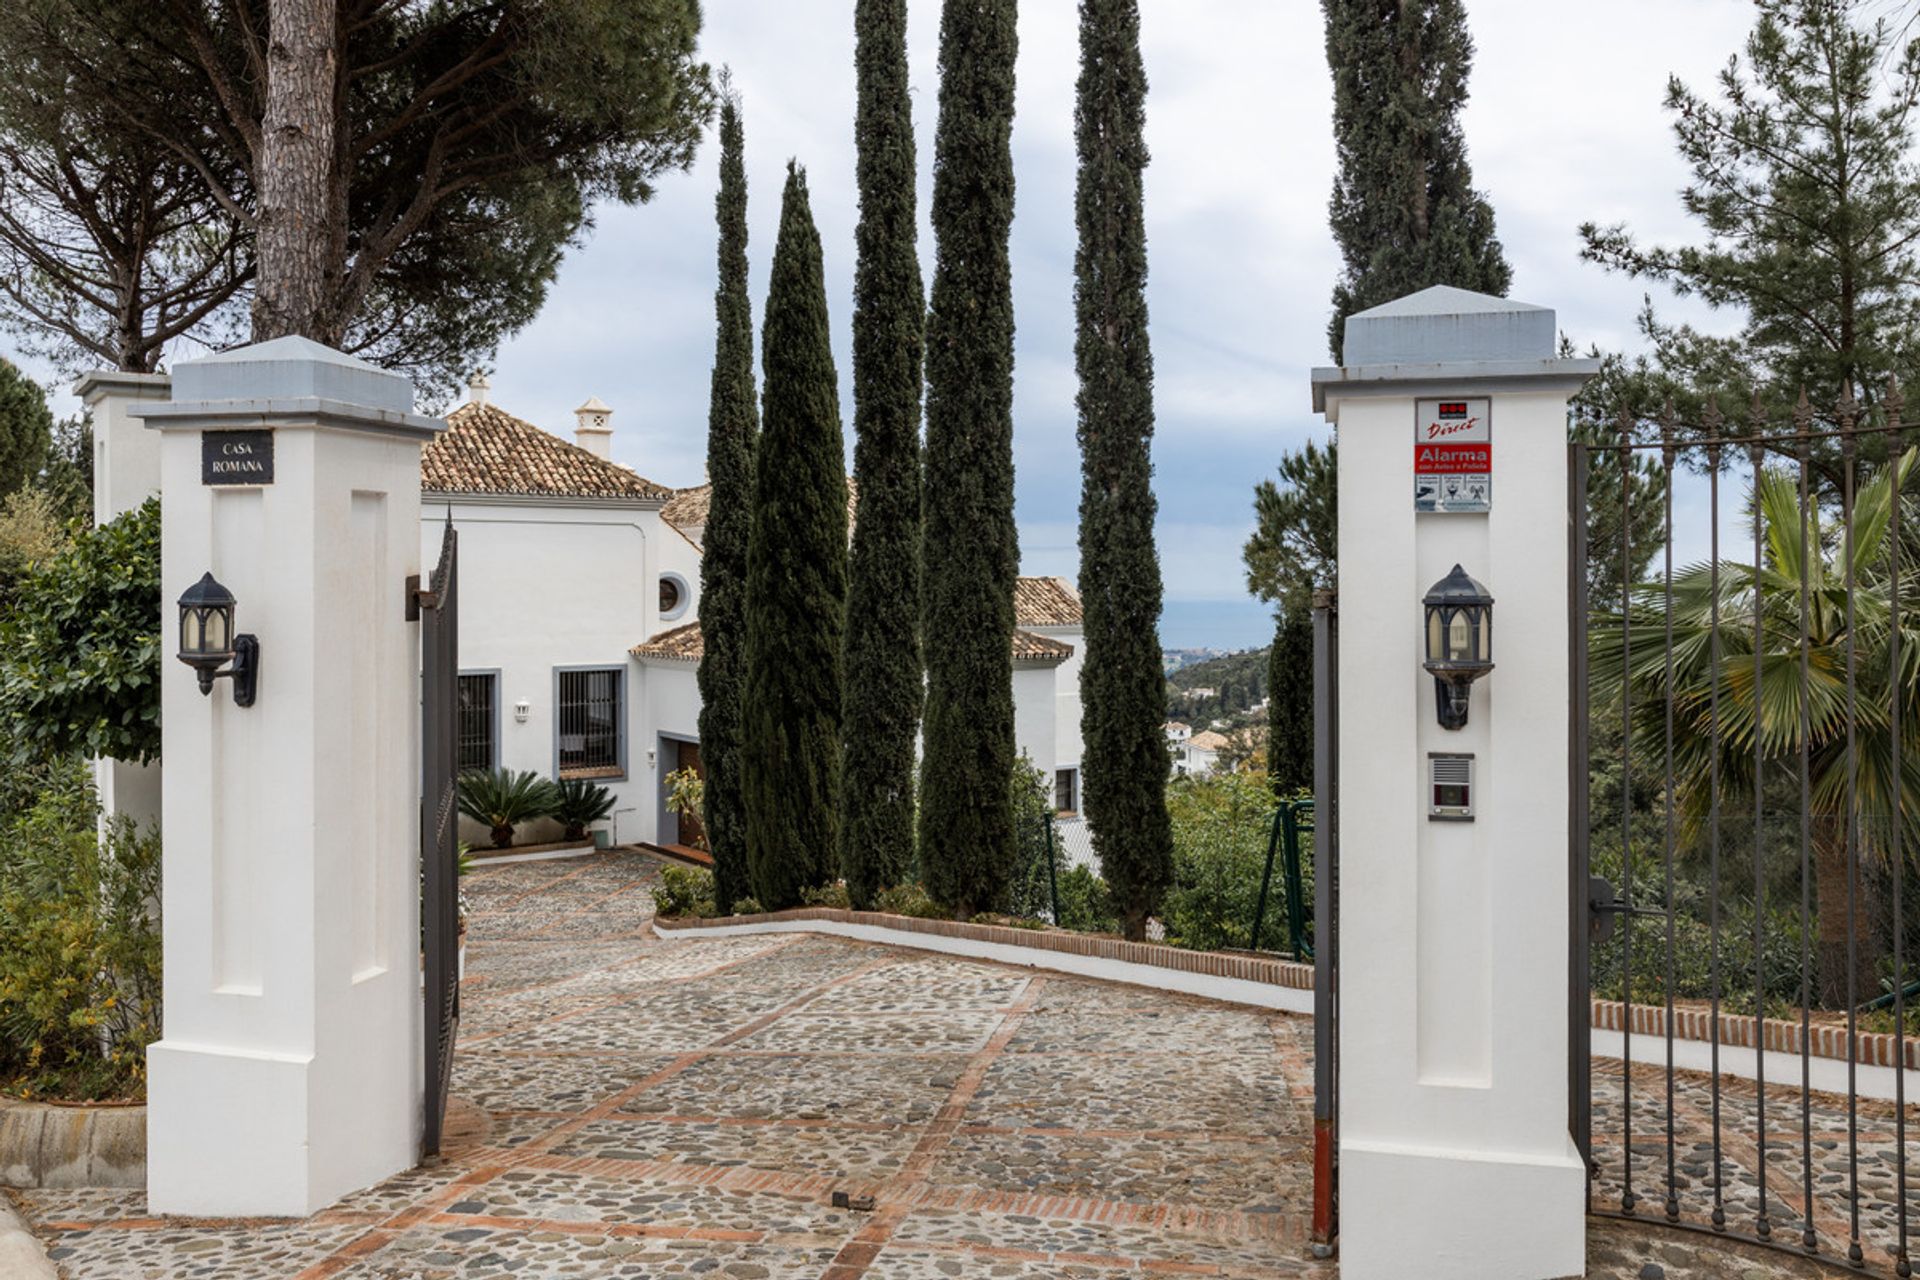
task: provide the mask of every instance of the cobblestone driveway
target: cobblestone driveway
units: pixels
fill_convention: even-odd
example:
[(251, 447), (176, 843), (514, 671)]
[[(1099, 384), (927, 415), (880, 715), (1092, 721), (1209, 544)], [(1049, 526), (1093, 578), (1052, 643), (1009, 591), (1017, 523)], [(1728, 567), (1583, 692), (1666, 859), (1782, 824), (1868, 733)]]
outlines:
[[(1335, 1271), (1306, 1257), (1310, 1196), (1311, 1022), (1149, 992), (802, 935), (661, 944), (645, 932), (657, 862), (620, 854), (482, 869), (465, 881), (473, 911), (448, 1160), (354, 1195), (305, 1222), (203, 1222), (151, 1219), (138, 1192), (32, 1192), (18, 1197), (70, 1280), (518, 1280), (708, 1276), (726, 1280), (1097, 1280), (1145, 1274), (1259, 1278)], [(1794, 1261), (1713, 1249), (1623, 1226), (1594, 1227), (1592, 1277), (1637, 1277), (1651, 1260), (1673, 1278), (1819, 1275)], [(871, 1213), (831, 1208), (834, 1191), (876, 1198)]]

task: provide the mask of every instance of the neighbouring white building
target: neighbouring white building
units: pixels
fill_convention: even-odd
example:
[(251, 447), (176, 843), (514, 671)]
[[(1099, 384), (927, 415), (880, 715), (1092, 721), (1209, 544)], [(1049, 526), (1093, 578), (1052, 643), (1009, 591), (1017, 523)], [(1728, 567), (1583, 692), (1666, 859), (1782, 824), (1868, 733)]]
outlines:
[[(532, 770), (546, 778), (589, 778), (614, 791), (617, 806), (608, 826), (613, 843), (688, 844), (697, 835), (666, 808), (665, 776), (679, 768), (700, 769), (697, 670), (703, 652), (698, 620), (701, 546), (711, 493), (708, 485), (675, 491), (610, 460), (612, 409), (595, 399), (581, 406), (572, 443), (487, 403), (485, 379), (476, 379), (471, 400), (447, 415), (448, 429), (425, 448), (422, 459), (424, 564), (435, 562), (445, 520), (459, 532), (460, 766)], [(1080, 806), (1080, 665), (1084, 646), (1081, 603), (1072, 586), (1060, 578), (1021, 578), (1016, 593), (1013, 684), (1017, 745), (1050, 777), (1058, 810), (1075, 814)], [(551, 833), (543, 827), (523, 833), (532, 840)]]
[(1169, 722), (1165, 727), (1175, 776), (1203, 777), (1212, 773), (1217, 766), (1220, 754), (1232, 745), (1225, 735), (1210, 729), (1195, 733), (1190, 726), (1180, 722)]

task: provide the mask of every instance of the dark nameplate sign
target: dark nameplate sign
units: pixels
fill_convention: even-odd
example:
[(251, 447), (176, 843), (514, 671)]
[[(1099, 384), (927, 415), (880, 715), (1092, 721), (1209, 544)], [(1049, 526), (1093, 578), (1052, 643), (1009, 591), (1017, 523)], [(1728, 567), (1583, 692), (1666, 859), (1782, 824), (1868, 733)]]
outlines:
[(274, 483), (274, 433), (270, 430), (205, 431), (202, 436), (202, 480), (204, 485), (265, 485)]

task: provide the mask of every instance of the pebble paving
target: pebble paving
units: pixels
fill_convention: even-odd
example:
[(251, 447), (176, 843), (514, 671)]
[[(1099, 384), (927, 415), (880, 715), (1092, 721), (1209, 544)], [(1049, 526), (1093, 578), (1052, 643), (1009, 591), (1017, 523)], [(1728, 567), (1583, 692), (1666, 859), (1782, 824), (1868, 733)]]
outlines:
[[(655, 1280), (1106, 1280), (1168, 1275), (1255, 1278), (1337, 1275), (1337, 1265), (1310, 1256), (1312, 1032), (1311, 1021), (1067, 977), (803, 935), (664, 942), (649, 929), (658, 861), (621, 850), (584, 859), (480, 867), (463, 882), (473, 912), (446, 1158), (348, 1196), (306, 1221), (206, 1221), (154, 1218), (139, 1191), (40, 1191), (15, 1196), (68, 1280)], [(1791, 1280), (1829, 1274), (1813, 1262), (1637, 1223), (1594, 1222), (1588, 1276), (1617, 1280)], [(1884, 1108), (1862, 1130), (1879, 1181), (1888, 1145)], [(1598, 1128), (1618, 1112), (1618, 1075), (1599, 1067)], [(1635, 1096), (1636, 1128), (1664, 1121), (1664, 1101)], [(1696, 1196), (1712, 1164), (1690, 1156), (1684, 1176)], [(1745, 1192), (1736, 1150), (1726, 1163), (1730, 1203)], [(835, 1192), (872, 1198), (872, 1208), (834, 1208)]]

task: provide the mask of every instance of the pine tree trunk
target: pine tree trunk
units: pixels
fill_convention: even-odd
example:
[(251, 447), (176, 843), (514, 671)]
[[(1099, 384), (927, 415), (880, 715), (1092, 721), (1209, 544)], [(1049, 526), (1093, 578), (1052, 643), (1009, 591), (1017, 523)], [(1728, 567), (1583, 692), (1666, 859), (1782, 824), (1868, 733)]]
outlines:
[(271, 0), (266, 105), (260, 144), (257, 249), (259, 273), (251, 317), (255, 342), (293, 334), (324, 339), (320, 327), (327, 286), (330, 211), (333, 207), (334, 113), (338, 59), (337, 0)]
[[(1813, 824), (1813, 854), (1817, 909), (1817, 1001), (1824, 1009), (1843, 1010), (1879, 994), (1872, 941), (1871, 914), (1866, 900), (1864, 876), (1849, 875), (1850, 863), (1844, 818), (1836, 816), (1817, 817)], [(1853, 907), (1851, 929), (1848, 914), (1850, 878)]]

